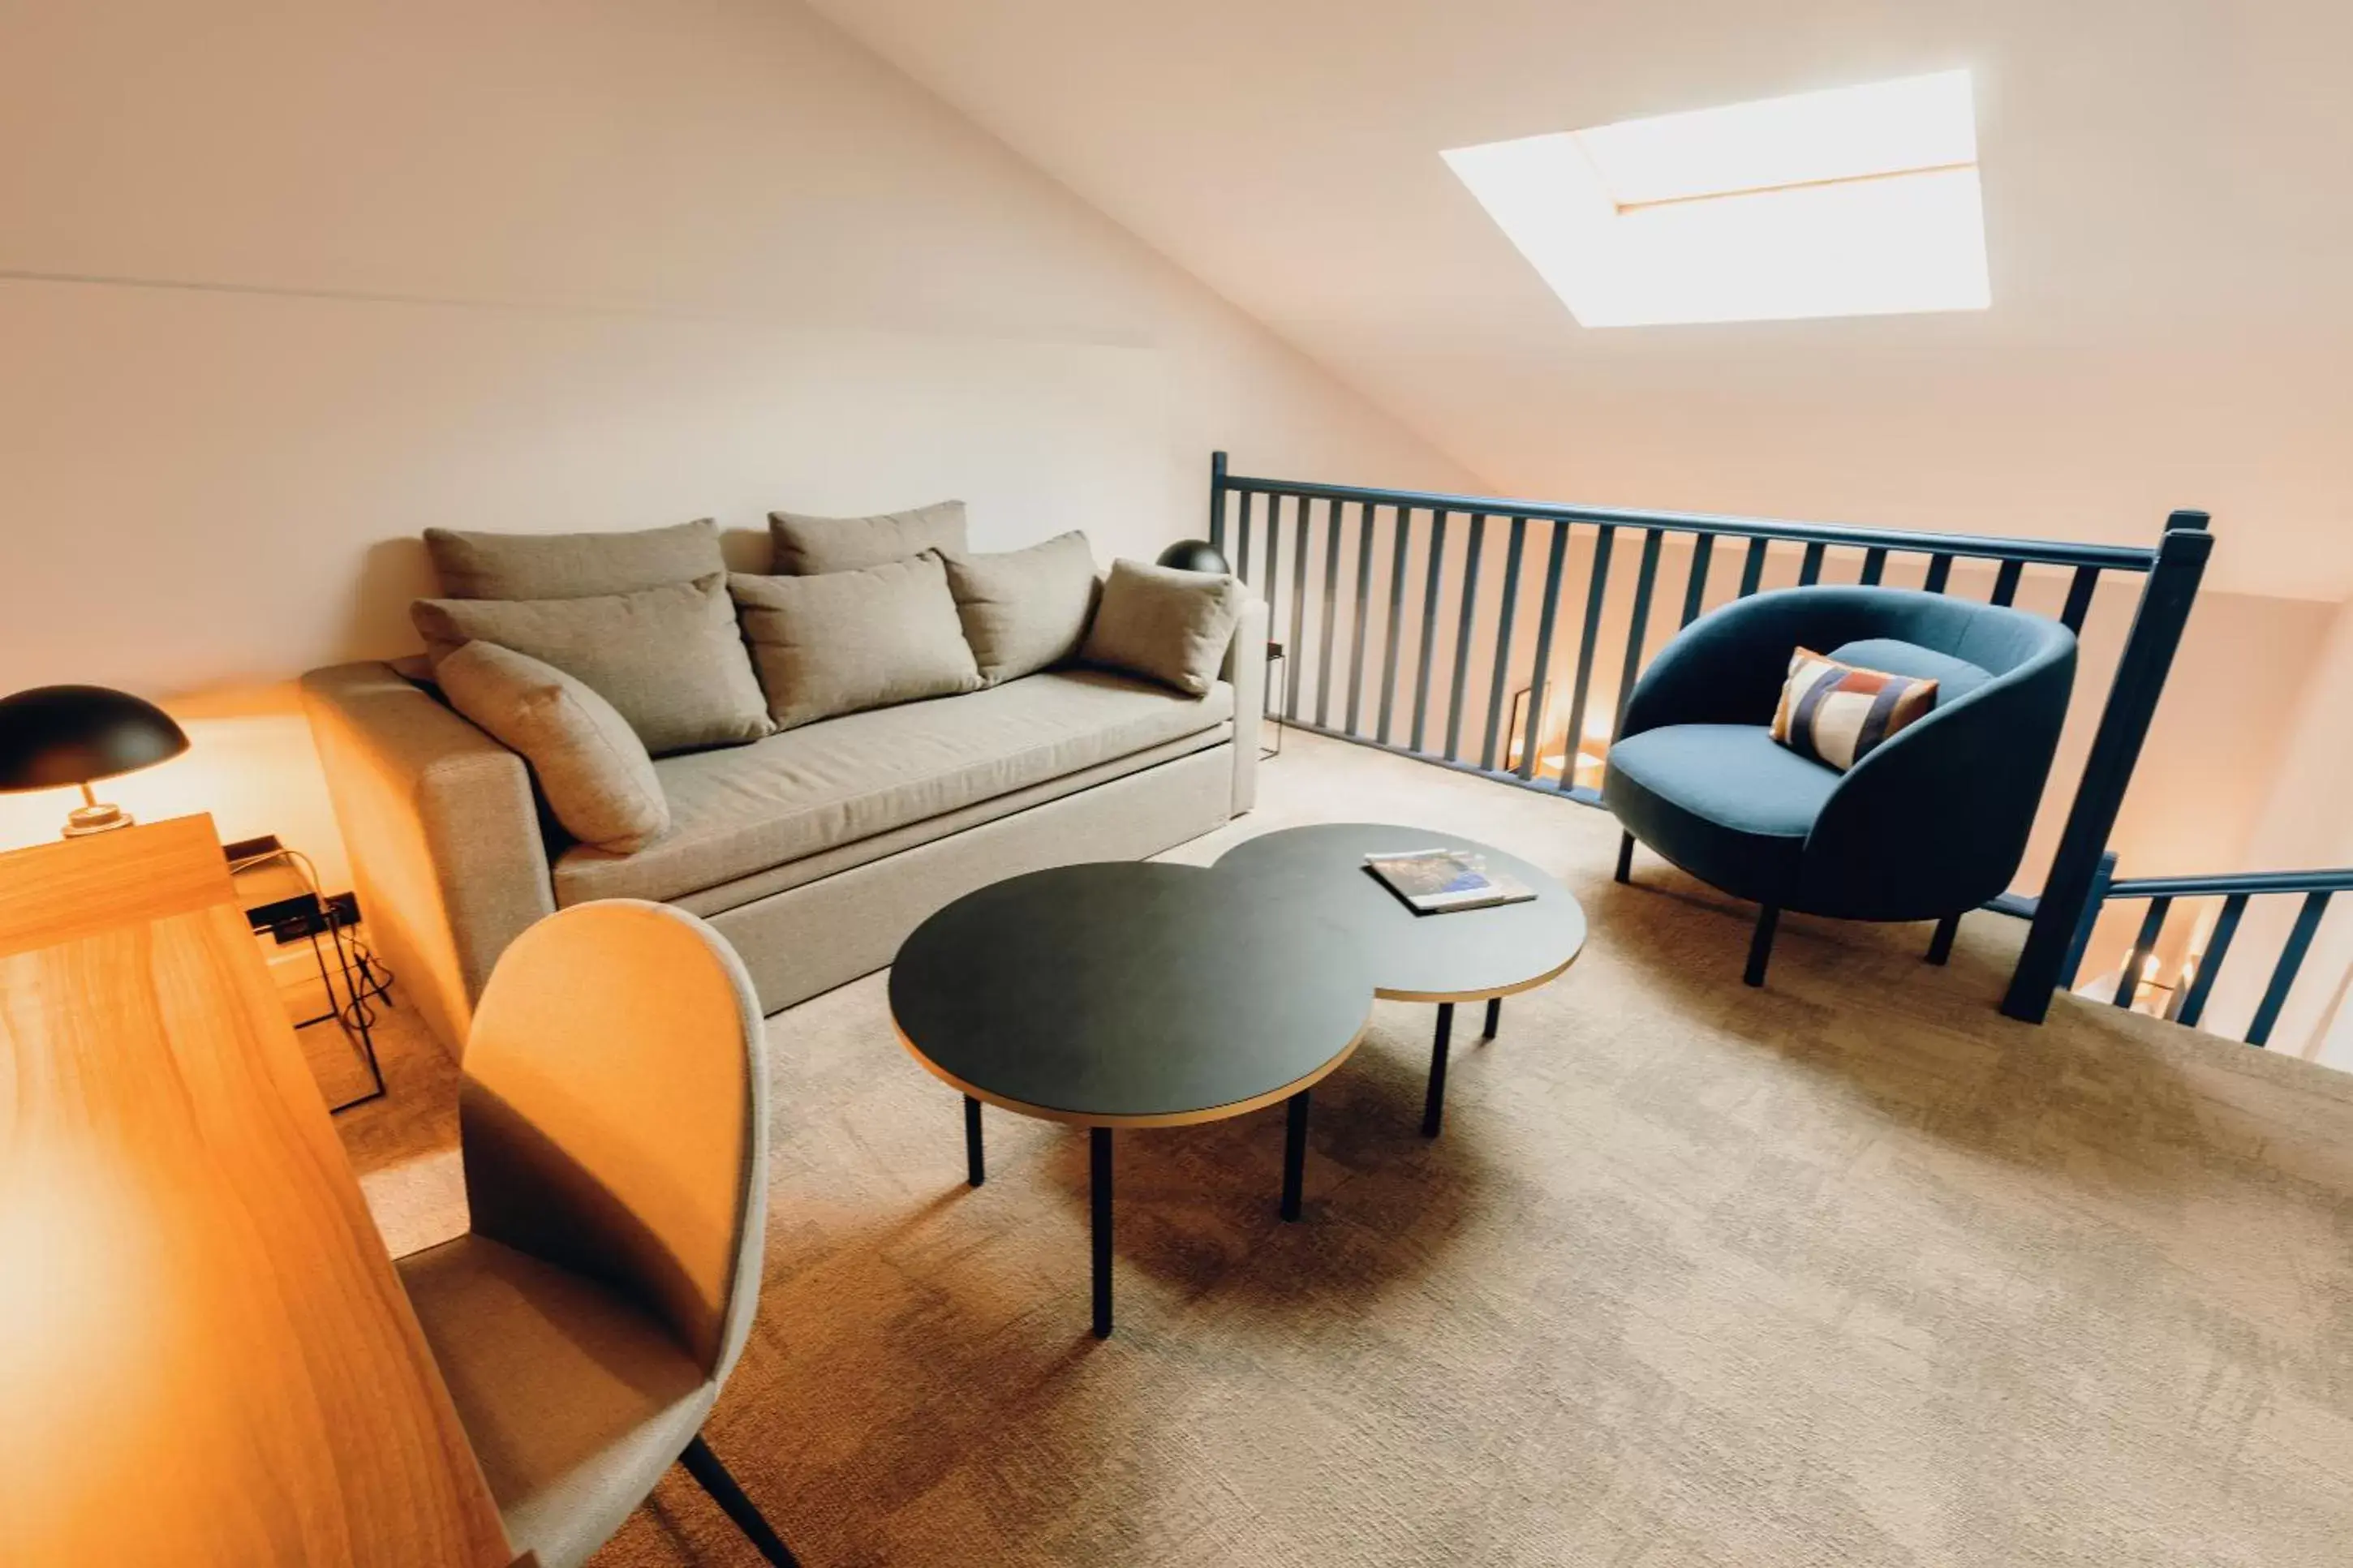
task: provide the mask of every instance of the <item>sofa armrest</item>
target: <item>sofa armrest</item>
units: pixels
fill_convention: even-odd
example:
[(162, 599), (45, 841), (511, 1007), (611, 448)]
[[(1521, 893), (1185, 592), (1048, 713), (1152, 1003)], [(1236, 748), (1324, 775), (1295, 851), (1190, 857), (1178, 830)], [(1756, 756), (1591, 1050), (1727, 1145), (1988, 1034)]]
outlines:
[(1250, 811), (1255, 805), (1255, 777), (1260, 759), (1260, 736), (1265, 710), (1269, 610), (1262, 598), (1248, 596), (1236, 626), (1221, 676), (1232, 685), (1234, 702), (1234, 784), (1231, 811), (1235, 816)]
[(385, 664), (372, 662), (314, 669), (301, 681), (303, 701), (353, 869), (370, 937), (453, 1058), (462, 1049), (474, 1005), (498, 957), (516, 934), (554, 910), (548, 857), (527, 767), (521, 758)]

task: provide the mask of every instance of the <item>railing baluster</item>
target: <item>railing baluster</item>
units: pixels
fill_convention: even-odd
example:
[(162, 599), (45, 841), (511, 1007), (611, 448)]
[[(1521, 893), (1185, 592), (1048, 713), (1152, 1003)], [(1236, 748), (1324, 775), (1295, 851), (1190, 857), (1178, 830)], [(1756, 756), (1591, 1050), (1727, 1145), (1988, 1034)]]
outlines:
[[(1278, 622), (1281, 608), (1282, 528), (1282, 496), (1271, 492), (1268, 494), (1267, 535), (1264, 554), (1266, 577), (1265, 600), (1268, 606), (1270, 640), (1282, 647), (1286, 666), (1296, 642)], [(1265, 700), (1269, 710), (1280, 719), (1281, 713), (1280, 694), (1270, 686)]]
[(2080, 633), (2095, 595), (2102, 570), (2095, 566), (2081, 566), (2074, 572), (2061, 618), (2063, 623), (2072, 631)]
[(2140, 984), (2143, 970), (2161, 937), (2163, 926), (2171, 908), (2172, 900), (2168, 896), (2152, 899), (2137, 935), (2119, 973), (2112, 1005), (2128, 1010)]
[(2098, 858), (2089, 891), (2065, 952), (2056, 984), (2072, 990), (2077, 983), (2085, 955), (2115, 877), (2118, 858), (2116, 850), (2107, 850)]
[(1345, 730), (1352, 735), (1357, 731), (1363, 679), (1366, 635), (1366, 615), (1370, 590), (1371, 564), (1375, 537), (1373, 506), (1367, 501), (1359, 506), (1359, 530), (1354, 606), (1352, 620), (1349, 679)]
[(1227, 452), (1220, 450), (1212, 452), (1209, 504), (1209, 525), (1208, 542), (1213, 549), (1222, 552), (1226, 547), (1229, 480), (1229, 460)]
[(1254, 492), (1245, 491), (1240, 496), (1239, 508), (1238, 552), (1235, 563), (1237, 575), (1247, 584), (1250, 580), (1251, 532)]
[(1542, 739), (1544, 708), (1566, 547), (1572, 528), (1567, 522), (1555, 521), (1550, 525), (1551, 533), (1529, 696), (1528, 716), (1516, 772), (1523, 780), (1532, 780), (1539, 763), (1538, 752)]
[(1738, 596), (1745, 598), (1756, 593), (1759, 587), (1768, 549), (1768, 541), (1761, 535), (1750, 538), (1746, 552), (1738, 589)]
[(1573, 789), (1588, 699), (1589, 680), (1599, 633), (1615, 531), (1614, 524), (1599, 527), (1596, 539), (1594, 561), (1584, 608), (1584, 620), (1565, 744), (1564, 765), (1556, 787), (1564, 792)]
[(1448, 512), (1434, 510), (1431, 538), (1429, 548), (1420, 631), (1420, 649), (1410, 736), (1410, 749), (1417, 752), (1425, 752), (1425, 723), (1439, 613), (1440, 594)]
[(1806, 545), (1802, 557), (1799, 583), (1800, 586), (1812, 585), (1819, 583), (1826, 550), (1824, 543), (1816, 541)]
[(1471, 519), (1460, 597), (1457, 635), (1454, 645), (1443, 756), (1448, 762), (1458, 760), (1461, 712), (1466, 691), (1472, 637), (1475, 626), (1476, 595), (1486, 514), (1474, 512)]
[(1611, 727), (1613, 740), (1622, 727), (1624, 713), (1643, 663), (1642, 658), (1662, 536), (1660, 528), (1646, 529), (1629, 629), (1626, 655), (1623, 661)]
[(1411, 508), (1394, 508), (1392, 562), (1382, 664), (1382, 679), (1377, 733), (1378, 742), (1386, 745), (1390, 740), (1396, 684), (1398, 644), (1401, 631), (1404, 587), (1409, 554)]
[(1311, 556), (1313, 526), (1310, 499), (1303, 495), (1297, 498), (1296, 530), (1293, 551), (1290, 636), (1286, 663), (1287, 693), (1284, 718), (1295, 722), (1298, 719), (1301, 684), (1306, 657), (1305, 636), (1306, 591)]
[(2177, 1015), (2177, 1021), (2185, 1026), (2195, 1027), (2204, 1011), (2218, 973), (2237, 931), (2251, 895), (2238, 894), (2226, 898), (2204, 952), (2197, 957), (2198, 973), (2190, 990)]
[(2316, 890), (2306, 895), (2245, 1038), (2250, 1046), (2265, 1047), (2332, 897), (2328, 890)]
[(1699, 534), (1695, 536), (1678, 627), (1688, 626), (1703, 610), (1715, 535)]
[(1318, 668), (1314, 721), (1318, 729), (1328, 728), (1328, 702), (1334, 647), (1336, 641), (1336, 586), (1342, 546), (1343, 503), (1335, 499), (1327, 503), (1327, 530), (1322, 579), (1322, 603), (1318, 652)]
[(1514, 517), (1511, 521), (1495, 649), (1490, 702), (1482, 751), (1482, 768), (1493, 772), (1505, 697), (1526, 522), (1525, 518)]
[(1924, 583), (1924, 592), (1943, 595), (1947, 590), (1955, 559), (1949, 554), (1936, 553), (1932, 555)]
[(1877, 585), (1882, 583), (1888, 552), (1884, 547), (1872, 547), (1866, 550), (1858, 581), (1862, 585)]
[(2004, 560), (1999, 568), (1995, 584), (1989, 602), (1995, 605), (2008, 606), (2013, 604), (2022, 574), (2023, 564), (2020, 560)]

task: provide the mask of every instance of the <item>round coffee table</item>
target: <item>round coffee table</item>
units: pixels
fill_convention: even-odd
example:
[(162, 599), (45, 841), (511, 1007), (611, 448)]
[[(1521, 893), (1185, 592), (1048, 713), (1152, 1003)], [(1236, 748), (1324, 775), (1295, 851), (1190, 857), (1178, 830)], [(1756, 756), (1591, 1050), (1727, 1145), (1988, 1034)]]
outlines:
[[(1486, 1000), (1485, 1037), (1493, 1037), (1500, 1025), (1502, 997), (1546, 984), (1575, 962), (1587, 938), (1587, 921), (1576, 899), (1552, 877), (1528, 862), (1473, 840), (1418, 827), (1377, 824), (1327, 824), (1280, 830), (1246, 840), (1219, 858), (1213, 869), (1247, 886), (1252, 904), (1311, 910), (1345, 927), (1369, 966), (1377, 994), (1388, 999), (1437, 1003), (1438, 1014), (1421, 1132), (1433, 1138), (1440, 1131), (1454, 1004)], [(1533, 900), (1485, 909), (1425, 915), (1415, 912), (1364, 866), (1366, 854), (1442, 848), (1479, 855), (1489, 868), (1516, 879), (1536, 895)]]
[(1234, 897), (1226, 878), (1194, 867), (1145, 863), (1089, 863), (1022, 875), (964, 896), (929, 919), (900, 948), (889, 980), (889, 1002), (899, 1037), (920, 1064), (965, 1094), (969, 1183), (985, 1180), (979, 1103), (1091, 1128), (1093, 1332), (1103, 1338), (1112, 1331), (1112, 1132), (1212, 1121), (1288, 1100), (1282, 1215), (1299, 1216), (1310, 1088), (1350, 1055), (1367, 1023), (1375, 980), (1347, 926), (1312, 906)]

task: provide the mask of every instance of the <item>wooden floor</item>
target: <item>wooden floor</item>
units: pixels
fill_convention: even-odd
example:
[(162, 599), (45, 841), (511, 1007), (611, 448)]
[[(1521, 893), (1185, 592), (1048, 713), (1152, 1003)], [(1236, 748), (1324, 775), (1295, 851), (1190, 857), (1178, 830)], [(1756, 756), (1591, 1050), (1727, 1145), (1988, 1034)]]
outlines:
[[(1558, 873), (1588, 903), (1590, 949), (1559, 983), (1506, 1004), (1500, 1038), (1456, 1045), (1444, 1137), (1416, 1135), (1431, 1010), (1381, 1003), (1366, 1046), (1318, 1092), (1302, 1225), (1276, 1219), (1282, 1113), (1124, 1139), (1119, 1155), (1119, 1333), (1100, 1345), (1087, 1336), (1086, 1142), (1071, 1130), (992, 1114), (989, 1184), (965, 1189), (958, 1103), (892, 1042), (879, 975), (813, 1000), (771, 1021), (776, 1113), (766, 1289), (755, 1336), (710, 1426), (712, 1443), (811, 1564), (2344, 1564), (2353, 1535), (2353, 1079), (2063, 996), (2041, 1030), (1994, 1011), (2022, 926), (1974, 914), (1947, 970), (1921, 964), (1928, 927), (1862, 928), (1788, 918), (1765, 992), (1738, 984), (1750, 911), (1639, 856), (1633, 888), (1609, 881), (1616, 830), (1598, 811), (1295, 733), (1262, 775), (1262, 809), (1173, 858), (1206, 861), (1240, 835), (1313, 820), (1395, 820), (1481, 837)], [(340, 1119), (386, 1232), (413, 1247), (460, 1225), (446, 1062), (394, 1029), (391, 1101)], [(607, 1568), (757, 1561), (692, 1485), (675, 1473), (596, 1560)]]

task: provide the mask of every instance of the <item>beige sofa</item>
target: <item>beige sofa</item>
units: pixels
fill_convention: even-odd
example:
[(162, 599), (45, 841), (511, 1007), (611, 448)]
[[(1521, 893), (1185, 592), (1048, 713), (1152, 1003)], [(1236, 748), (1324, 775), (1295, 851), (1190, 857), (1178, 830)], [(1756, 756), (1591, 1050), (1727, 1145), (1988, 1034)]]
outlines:
[(1056, 668), (970, 693), (841, 715), (743, 745), (663, 757), (654, 764), (674, 820), (670, 832), (634, 854), (612, 855), (568, 841), (547, 816), (522, 760), (388, 663), (349, 664), (310, 672), (301, 686), (371, 936), (411, 1001), (454, 1051), (496, 959), (518, 932), (555, 910), (593, 899), (628, 897), (667, 902), (707, 918), (739, 951), (769, 1012), (883, 966), (915, 924), (964, 892), (1026, 870), (1085, 860), (1144, 858), (1209, 831), (1251, 805), (1264, 693), (1265, 605), (1245, 605), (1219, 680), (1200, 699), (1101, 669)]

